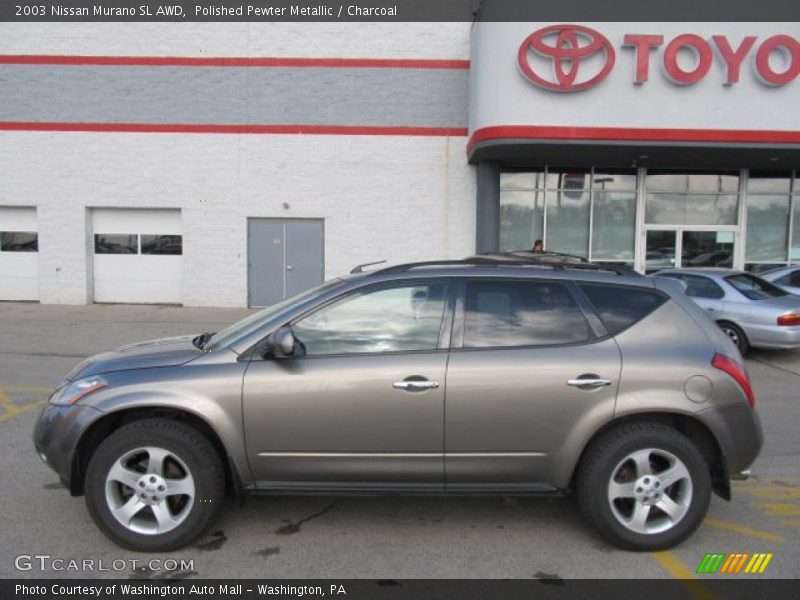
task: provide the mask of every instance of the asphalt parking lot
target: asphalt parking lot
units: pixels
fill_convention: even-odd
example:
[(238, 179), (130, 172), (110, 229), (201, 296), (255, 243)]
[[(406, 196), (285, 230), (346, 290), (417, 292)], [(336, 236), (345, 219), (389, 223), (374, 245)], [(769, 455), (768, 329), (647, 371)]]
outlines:
[[(572, 499), (487, 497), (470, 498), (348, 497), (253, 497), (239, 510), (231, 501), (213, 530), (194, 547), (166, 555), (144, 555), (121, 550), (105, 538), (92, 523), (82, 498), (72, 498), (34, 452), (31, 441), (32, 426), (47, 394), (82, 357), (129, 342), (176, 334), (213, 331), (251, 312), (237, 309), (198, 309), (150, 306), (45, 306), (23, 303), (0, 303), (0, 466), (3, 494), (3, 543), (0, 547), (0, 577), (88, 577), (159, 578), (173, 577), (400, 578), (685, 578), (694, 596), (704, 577), (723, 577), (694, 573), (706, 553), (773, 553), (773, 557), (762, 577), (795, 578), (800, 552), (800, 352), (753, 352), (748, 362), (767, 439), (749, 481), (735, 483), (732, 503), (714, 497), (705, 523), (692, 538), (673, 551), (650, 554), (629, 553), (612, 548), (583, 523)], [(56, 571), (33, 561), (30, 570), (20, 571), (14, 566), (18, 555), (48, 555), (54, 558), (87, 559), (125, 567), (102, 572)], [(167, 571), (146, 565), (151, 558), (192, 561), (188, 568)]]

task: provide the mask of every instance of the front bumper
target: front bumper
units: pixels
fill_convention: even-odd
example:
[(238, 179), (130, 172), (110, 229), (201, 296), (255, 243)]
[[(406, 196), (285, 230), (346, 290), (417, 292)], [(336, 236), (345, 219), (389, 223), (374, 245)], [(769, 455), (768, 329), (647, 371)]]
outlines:
[(78, 443), (82, 435), (92, 423), (102, 416), (102, 412), (89, 406), (78, 405), (68, 406), (60, 406), (47, 404), (40, 414), (33, 431), (33, 441), (37, 452), (44, 462), (58, 474), (63, 484), (70, 490), (73, 468), (73, 460)]

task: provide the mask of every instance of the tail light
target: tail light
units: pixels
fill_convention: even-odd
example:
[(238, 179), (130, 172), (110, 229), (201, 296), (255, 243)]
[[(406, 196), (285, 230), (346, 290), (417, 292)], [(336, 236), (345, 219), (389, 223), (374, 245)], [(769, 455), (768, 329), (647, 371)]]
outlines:
[(800, 313), (790, 313), (782, 315), (777, 318), (777, 326), (800, 326)]
[(712, 366), (723, 371), (732, 377), (739, 385), (745, 393), (751, 407), (755, 407), (756, 400), (750, 382), (747, 372), (743, 365), (727, 356), (717, 353), (712, 360)]

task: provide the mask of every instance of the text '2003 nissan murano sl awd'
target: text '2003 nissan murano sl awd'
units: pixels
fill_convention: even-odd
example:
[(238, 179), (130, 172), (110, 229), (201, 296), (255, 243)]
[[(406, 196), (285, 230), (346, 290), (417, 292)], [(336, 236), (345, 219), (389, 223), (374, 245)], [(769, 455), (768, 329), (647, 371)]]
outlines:
[(51, 396), (33, 432), (36, 450), (74, 495), (85, 494), (88, 510), (100, 529), (117, 544), (140, 551), (165, 551), (190, 544), (212, 523), (227, 489), (237, 494), (291, 492), (500, 494), (575, 493), (585, 518), (616, 546), (636, 550), (668, 549), (688, 537), (702, 523), (712, 491), (729, 500), (731, 479), (743, 477), (761, 448), (762, 435), (751, 384), (736, 346), (684, 293), (679, 282), (584, 264), (519, 263), (479, 258), (399, 265), (337, 279), (251, 316), (219, 332), (134, 344), (94, 356), (79, 364)]

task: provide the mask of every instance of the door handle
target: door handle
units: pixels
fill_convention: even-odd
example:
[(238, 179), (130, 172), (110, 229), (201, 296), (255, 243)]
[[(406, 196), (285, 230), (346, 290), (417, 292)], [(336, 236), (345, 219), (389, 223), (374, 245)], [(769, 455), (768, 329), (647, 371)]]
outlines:
[(609, 379), (603, 378), (594, 376), (596, 377), (581, 377), (574, 379), (567, 380), (567, 385), (580, 388), (590, 389), (610, 386), (613, 382)]
[(291, 265), (287, 265), (286, 269), (290, 271), (294, 269), (295, 268)]
[(410, 391), (418, 390), (435, 389), (439, 387), (439, 382), (426, 380), (406, 380), (402, 381), (397, 381), (392, 384), (392, 388), (399, 389)]

